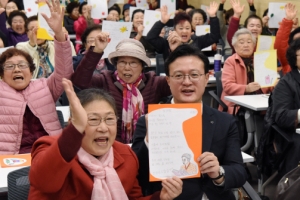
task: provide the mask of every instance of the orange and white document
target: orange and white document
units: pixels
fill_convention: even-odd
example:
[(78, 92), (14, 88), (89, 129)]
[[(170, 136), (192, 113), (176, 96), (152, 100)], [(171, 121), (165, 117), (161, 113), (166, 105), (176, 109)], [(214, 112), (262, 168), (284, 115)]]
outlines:
[(197, 159), (202, 153), (202, 104), (157, 104), (155, 105), (149, 105), (148, 124), (149, 157), (150, 173), (150, 181), (159, 181), (166, 178), (174, 176), (182, 178), (187, 178), (200, 177), (200, 171)]
[(17, 154), (13, 155), (0, 155), (0, 162), (1, 168), (13, 167), (30, 166), (31, 166), (31, 154)]

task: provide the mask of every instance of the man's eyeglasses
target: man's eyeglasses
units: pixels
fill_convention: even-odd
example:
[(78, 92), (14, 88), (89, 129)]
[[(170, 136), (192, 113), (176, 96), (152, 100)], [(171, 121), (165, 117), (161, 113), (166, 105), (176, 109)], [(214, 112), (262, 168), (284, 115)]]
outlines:
[(17, 65), (18, 67), (18, 68), (22, 70), (27, 68), (29, 67), (29, 63), (23, 62), (21, 63), (16, 64), (8, 63), (4, 64), (3, 67), (4, 70), (14, 70)]
[(138, 67), (140, 63), (136, 62), (132, 62), (118, 61), (117, 64), (119, 67), (125, 67), (128, 63), (129, 65), (129, 66), (133, 68), (137, 68)]
[(201, 76), (205, 75), (206, 74), (202, 74), (193, 72), (194, 73), (188, 74), (186, 74), (186, 75), (181, 73), (176, 73), (173, 75), (169, 77), (171, 77), (175, 80), (179, 82), (182, 82), (187, 75), (188, 77), (190, 81), (197, 81), (199, 80)]
[(106, 118), (102, 118), (97, 116), (91, 116), (93, 117), (88, 117), (88, 124), (91, 126), (98, 126), (103, 120), (105, 124), (109, 126), (117, 124), (116, 123), (118, 118), (116, 117), (118, 116), (107, 116)]

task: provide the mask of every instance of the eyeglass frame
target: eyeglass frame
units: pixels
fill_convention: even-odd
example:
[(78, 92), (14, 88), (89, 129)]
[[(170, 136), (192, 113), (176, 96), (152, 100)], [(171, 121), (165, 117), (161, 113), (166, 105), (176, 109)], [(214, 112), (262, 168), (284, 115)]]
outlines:
[[(127, 64), (132, 68), (138, 68), (139, 64), (143, 64), (140, 62), (131, 62), (121, 61), (117, 61), (117, 65), (119, 65), (121, 67), (126, 67), (127, 65)], [(135, 63), (137, 64), (137, 66), (133, 66), (130, 64)], [(120, 65), (120, 63), (124, 63), (124, 66)]]
[[(15, 70), (15, 69), (17, 65), (19, 69), (22, 70), (23, 70), (30, 67), (30, 64), (26, 62), (21, 62), (23, 63), (14, 64), (7, 64), (9, 63), (5, 64), (5, 62), (2, 66), (3, 70), (5, 70), (10, 71)], [(14, 67), (10, 69), (9, 69), (4, 66), (8, 65), (12, 66), (11, 65)], [(25, 64), (28, 66), (24, 67), (20, 67), (19, 65), (21, 64)]]
[[(91, 126), (99, 126), (102, 122), (103, 120), (104, 122), (107, 126), (111, 126), (117, 124), (118, 118), (119, 120), (118, 116), (114, 115), (115, 119), (113, 120), (115, 120), (114, 124), (107, 124), (107, 118), (108, 118), (113, 116), (108, 116), (104, 118), (102, 117), (98, 117), (101, 119), (97, 120), (98, 122), (98, 124), (91, 124), (89, 123), (90, 121), (88, 118), (87, 123)], [(94, 120), (92, 121), (97, 121), (95, 120)]]
[(200, 73), (198, 74), (197, 72), (197, 76), (198, 75), (200, 76), (196, 78), (191, 78), (191, 75), (193, 74), (179, 74), (183, 76), (179, 78), (174, 77), (176, 76), (175, 75), (171, 75), (169, 76), (175, 80), (175, 81), (182, 82), (184, 81), (186, 76), (188, 76), (188, 77), (191, 82), (196, 81), (198, 81), (201, 77), (206, 75), (205, 73), (201, 74)]

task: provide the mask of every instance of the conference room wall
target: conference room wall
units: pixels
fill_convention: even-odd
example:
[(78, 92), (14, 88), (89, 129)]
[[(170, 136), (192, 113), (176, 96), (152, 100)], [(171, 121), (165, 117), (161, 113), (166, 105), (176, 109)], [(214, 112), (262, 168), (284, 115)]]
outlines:
[[(288, 1), (282, 0), (254, 0), (254, 4), (257, 11), (257, 14), (261, 17), (262, 17), (264, 10), (269, 7), (268, 6), (269, 2), (286, 2), (286, 3), (290, 2), (296, 4), (296, 6), (298, 10), (298, 15), (297, 15), (300, 21), (300, 1), (298, 0), (292, 0)], [(213, 0), (187, 0), (189, 4), (190, 4), (196, 7), (194, 8), (200, 8), (201, 5), (209, 5), (209, 3)], [(244, 21), (248, 15), (249, 11), (249, 8), (247, 0), (240, 0), (241, 4), (244, 4), (245, 6), (245, 10), (242, 16), (241, 23), (242, 25), (244, 22)], [(225, 5), (225, 9), (230, 9), (231, 7), (230, 0), (226, 0)], [(220, 3), (220, 0), (216, 0), (216, 2)]]

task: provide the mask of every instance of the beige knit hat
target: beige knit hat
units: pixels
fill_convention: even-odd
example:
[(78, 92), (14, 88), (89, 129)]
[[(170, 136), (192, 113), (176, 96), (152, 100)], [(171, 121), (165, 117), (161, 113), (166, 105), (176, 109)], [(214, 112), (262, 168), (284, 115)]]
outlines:
[(110, 53), (108, 56), (109, 61), (116, 66), (116, 60), (115, 58), (122, 56), (127, 56), (134, 57), (141, 60), (142, 61), (148, 66), (152, 66), (151, 65), (150, 59), (146, 56), (146, 52), (144, 47), (140, 41), (133, 39), (125, 39), (118, 43), (118, 44), (116, 47), (116, 51)]

